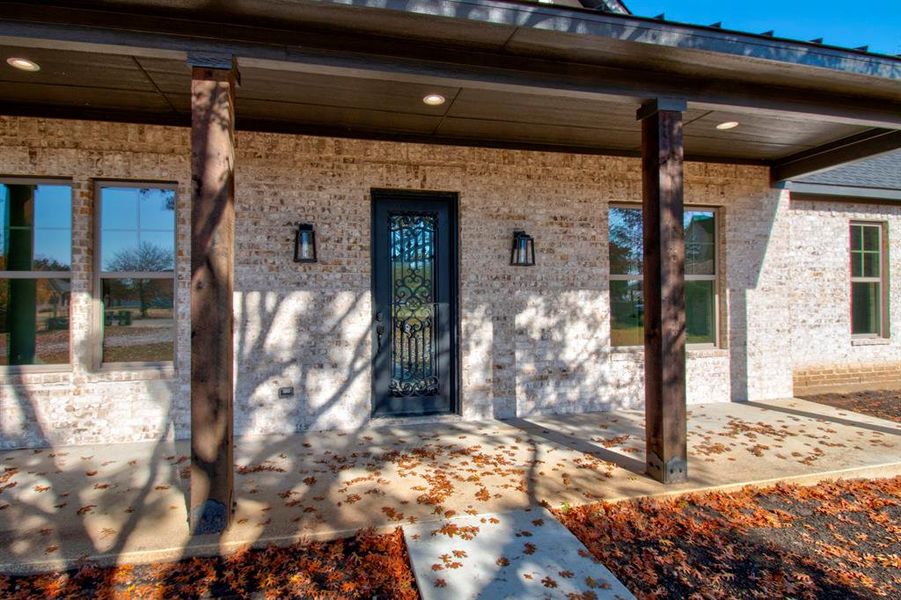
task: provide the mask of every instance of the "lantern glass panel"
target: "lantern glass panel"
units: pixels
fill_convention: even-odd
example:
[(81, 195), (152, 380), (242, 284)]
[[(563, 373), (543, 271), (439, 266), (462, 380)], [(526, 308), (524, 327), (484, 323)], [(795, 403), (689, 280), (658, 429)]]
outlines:
[(535, 264), (534, 239), (523, 231), (515, 231), (511, 252), (511, 265), (518, 266), (531, 266)]
[(304, 224), (299, 226), (297, 233), (295, 247), (295, 262), (317, 262), (316, 252), (315, 233), (313, 226)]

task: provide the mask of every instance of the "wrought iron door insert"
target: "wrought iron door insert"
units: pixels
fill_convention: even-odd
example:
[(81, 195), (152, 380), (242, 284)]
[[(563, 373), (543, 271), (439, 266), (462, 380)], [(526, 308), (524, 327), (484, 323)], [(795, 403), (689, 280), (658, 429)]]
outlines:
[(389, 390), (392, 396), (428, 396), (438, 393), (438, 368), (435, 348), (437, 305), (434, 301), (435, 285), (435, 249), (438, 219), (436, 214), (389, 213), (391, 277), (391, 301), (390, 308), (393, 330), (390, 365), (392, 370)]
[(373, 288), (374, 294), (373, 411), (374, 415), (408, 415), (450, 412), (454, 406), (455, 351), (454, 244), (452, 225), (454, 202), (448, 195), (373, 190)]

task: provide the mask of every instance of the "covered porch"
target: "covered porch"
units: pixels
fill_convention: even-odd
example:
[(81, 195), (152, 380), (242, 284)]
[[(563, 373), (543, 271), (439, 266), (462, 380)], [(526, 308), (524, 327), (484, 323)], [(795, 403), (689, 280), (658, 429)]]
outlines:
[(193, 555), (227, 552), (243, 546), (351, 536), (362, 527), (384, 530), (415, 523), (441, 523), (451, 516), (490, 515), (542, 504), (556, 509), (588, 503), (782, 481), (812, 483), (826, 478), (895, 476), (901, 473), (901, 430), (897, 423), (797, 399), (761, 403), (696, 405), (688, 413), (689, 478), (683, 483), (666, 486), (644, 475), (644, 415), (640, 410), (482, 422), (442, 421), (424, 424), (381, 424), (354, 431), (239, 439), (236, 444), (235, 493), (237, 504), (233, 525), (223, 534), (191, 536), (186, 524), (189, 483), (189, 443), (166, 441), (118, 445), (66, 447), (0, 452), (3, 490), (0, 496), (0, 572), (9, 573), (60, 569), (88, 556), (102, 564), (167, 561)]
[[(190, 127), (190, 153), (178, 157), (189, 177), (181, 188), (190, 195), (190, 236), (182, 250), (191, 262), (176, 270), (189, 281), (190, 360), (182, 355), (179, 368), (189, 387), (191, 448), (164, 440), (135, 452), (145, 480), (128, 483), (136, 471), (123, 466), (115, 484), (144, 494), (107, 502), (126, 513), (67, 535), (94, 540), (94, 552), (134, 553), (149, 543), (139, 532), (160, 536), (160, 526), (186, 536), (186, 516), (198, 534), (227, 530), (236, 542), (300, 535), (332, 535), (362, 526), (437, 517), (436, 509), (491, 512), (545, 500), (555, 505), (664, 491), (643, 473), (672, 486), (666, 490), (732, 483), (732, 462), (745, 474), (759, 468), (761, 477), (817, 474), (827, 455), (850, 467), (875, 466), (878, 454), (829, 446), (832, 434), (814, 416), (787, 414), (755, 434), (757, 406), (706, 406), (689, 416), (686, 404), (684, 161), (768, 167), (771, 184), (900, 147), (899, 60), (855, 51), (624, 16), (514, 2), (389, 2), (380, 8), (345, 2), (276, 3), (261, 1), (226, 7), (191, 1), (164, 15), (150, 3), (110, 1), (102, 11), (69, 8), (59, 3), (3, 3), (2, 51), (40, 63), (40, 73), (15, 73), (2, 81), (3, 114)], [(235, 306), (235, 196), (242, 168), (235, 130), (475, 147), (639, 157), (643, 224), (643, 412), (500, 421), (462, 421), (439, 425), (378, 425), (357, 434), (307, 433), (281, 441), (235, 442), (235, 316), (250, 305)], [(721, 337), (719, 351), (729, 353), (733, 399), (749, 400), (748, 332), (754, 328), (742, 292), (755, 288), (769, 238), (762, 233), (740, 292), (731, 296), (734, 329)], [(90, 523), (110, 489), (89, 484), (76, 502), (56, 499), (49, 509), (38, 490), (36, 499), (49, 514), (88, 507), (76, 522)], [(802, 426), (824, 443), (779, 459), (780, 429)], [(366, 323), (350, 360), (355, 369), (337, 389), (369, 376), (368, 347), (375, 343)], [(847, 443), (859, 436), (874, 444), (893, 432), (845, 422)], [(706, 441), (750, 433), (774, 439), (735, 450)], [(444, 472), (459, 459), (473, 463), (477, 480), (451, 481)], [(462, 375), (457, 413), (466, 413), (467, 386), (489, 385)], [(402, 163), (386, 167), (381, 180), (411, 181)], [(49, 524), (22, 514), (13, 521), (41, 531)], [(357, 233), (334, 243), (368, 248)], [(268, 149), (259, 144), (248, 158), (264, 163)], [(347, 312), (372, 307), (358, 293)], [(310, 186), (328, 206), (328, 185)], [(106, 460), (80, 473), (89, 478), (100, 474)], [(72, 455), (101, 456), (68, 449), (68, 468), (76, 469)], [(179, 499), (190, 479), (190, 509)], [(177, 545), (203, 547), (203, 535)], [(477, 355), (480, 330), (468, 335)], [(766, 379), (764, 359), (752, 377)], [(612, 457), (606, 444), (629, 448)], [(722, 133), (731, 122), (741, 127), (726, 138)], [(507, 230), (486, 235), (506, 242)], [(709, 414), (713, 434), (703, 429)], [(497, 327), (516, 328), (502, 318)]]

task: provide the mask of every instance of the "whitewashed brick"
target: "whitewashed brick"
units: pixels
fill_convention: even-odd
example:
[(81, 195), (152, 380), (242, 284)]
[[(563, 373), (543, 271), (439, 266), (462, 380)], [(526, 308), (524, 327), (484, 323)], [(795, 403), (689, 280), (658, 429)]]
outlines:
[[(460, 193), (461, 418), (479, 419), (642, 406), (641, 353), (609, 348), (607, 212), (609, 202), (641, 202), (640, 161), (632, 158), (440, 146), (241, 132), (237, 133), (235, 297), (236, 384), (236, 434), (282, 434), (304, 429), (357, 428), (370, 418), (370, 188), (451, 190)], [(190, 270), (189, 141), (187, 129), (110, 123), (0, 117), (0, 174), (67, 177), (73, 181), (73, 234), (72, 369), (62, 373), (5, 376), (0, 388), (0, 447), (127, 441), (189, 435)], [(770, 189), (765, 167), (691, 163), (686, 166), (686, 203), (722, 207), (721, 311), (725, 348), (688, 352), (689, 403), (784, 397), (792, 394), (792, 361), (877, 360), (886, 349), (850, 348), (844, 326), (845, 308), (835, 312), (822, 301), (802, 316), (789, 301), (805, 307), (824, 297), (839, 299), (846, 248), (831, 247), (846, 236), (847, 210), (788, 204), (786, 193)], [(91, 371), (89, 362), (93, 199), (94, 179), (174, 181), (178, 184), (177, 237), (177, 359), (173, 371)], [(315, 223), (320, 261), (312, 265), (292, 262), (294, 222)], [(510, 267), (509, 250), (513, 229), (524, 229), (535, 237), (539, 263), (533, 268)], [(278, 398), (279, 387), (294, 386), (293, 398)], [(882, 214), (886, 207), (873, 207), (860, 214)], [(829, 259), (818, 264), (816, 252)], [(812, 342), (808, 330), (822, 337)]]

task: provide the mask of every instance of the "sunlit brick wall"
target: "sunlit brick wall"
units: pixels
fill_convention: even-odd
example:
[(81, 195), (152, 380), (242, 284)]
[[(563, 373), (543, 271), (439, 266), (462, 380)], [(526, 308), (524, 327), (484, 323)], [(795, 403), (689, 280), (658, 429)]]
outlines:
[[(68, 178), (73, 190), (72, 251), (70, 330), (71, 367), (54, 373), (0, 374), (0, 447), (38, 446), (138, 440), (187, 435), (190, 333), (188, 296), (189, 290), (189, 177), (188, 130), (180, 129), (81, 121), (63, 121), (0, 117), (0, 174), (8, 176)], [(178, 184), (176, 259), (176, 322), (176, 363), (173, 369), (153, 369), (102, 371), (92, 369), (91, 316), (91, 294), (93, 279), (94, 180), (172, 181)]]
[[(454, 191), (460, 195), (461, 418), (476, 419), (642, 406), (642, 352), (609, 347), (607, 214), (608, 202), (641, 202), (640, 165), (638, 159), (380, 142), (238, 132), (236, 165), (237, 232), (235, 253), (236, 427), (237, 434), (287, 433), (308, 428), (357, 428), (368, 422), (370, 409), (370, 191), (373, 187)], [(31, 375), (5, 375), (0, 390), (0, 446), (111, 442), (189, 435), (189, 141), (186, 129), (90, 122), (0, 118), (0, 175), (72, 177), (75, 197), (72, 339), (72, 372)], [(791, 395), (791, 324), (785, 304), (790, 291), (788, 205), (783, 193), (770, 190), (766, 168), (694, 163), (686, 166), (686, 203), (721, 207), (721, 348), (688, 350), (689, 403), (782, 397)], [(178, 182), (177, 336), (175, 370), (93, 372), (90, 368), (90, 320), (92, 180), (98, 178)], [(293, 230), (296, 222), (315, 223), (320, 261), (312, 265), (292, 262)], [(509, 267), (509, 247), (514, 229), (524, 229), (535, 237), (539, 263), (533, 268)], [(294, 397), (278, 398), (279, 387), (295, 387)]]
[[(792, 301), (792, 341), (796, 393), (810, 393), (832, 387), (878, 387), (887, 383), (901, 383), (901, 343), (898, 333), (901, 320), (901, 205), (793, 199), (791, 203), (793, 274)], [(889, 330), (885, 337), (873, 339), (854, 338), (851, 334), (850, 232), (850, 221), (864, 221), (884, 224), (888, 243), (887, 260), (888, 312)]]

